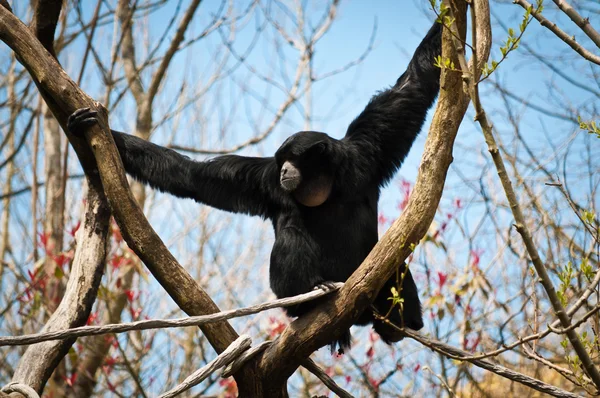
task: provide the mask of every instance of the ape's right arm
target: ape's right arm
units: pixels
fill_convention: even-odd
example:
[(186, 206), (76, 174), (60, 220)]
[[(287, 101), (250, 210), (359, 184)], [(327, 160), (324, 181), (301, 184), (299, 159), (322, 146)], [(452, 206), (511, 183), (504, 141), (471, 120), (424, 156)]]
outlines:
[(273, 210), (275, 189), (278, 189), (278, 172), (273, 158), (246, 157), (231, 155), (222, 156), (203, 162), (197, 162), (172, 150), (149, 142), (134, 136), (118, 132), (112, 131), (122, 160), (127, 173), (136, 179), (155, 188), (182, 198), (191, 198), (216, 208), (228, 211), (268, 217)]
[[(233, 155), (222, 156), (203, 162), (195, 161), (172, 150), (149, 142), (131, 135), (111, 130), (126, 172), (136, 179), (156, 189), (183, 198), (189, 198), (222, 210), (266, 217), (272, 217), (278, 207), (282, 193), (279, 187), (279, 175), (274, 158), (245, 157)], [(95, 112), (88, 110), (78, 110), (69, 119), (69, 130), (75, 134), (80, 134), (83, 129), (97, 122)]]

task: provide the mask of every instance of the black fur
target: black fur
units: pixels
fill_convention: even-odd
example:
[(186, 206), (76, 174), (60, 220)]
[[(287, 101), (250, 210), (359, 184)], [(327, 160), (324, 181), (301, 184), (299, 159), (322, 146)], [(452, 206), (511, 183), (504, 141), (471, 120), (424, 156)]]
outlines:
[[(310, 291), (316, 286), (332, 281), (345, 281), (362, 262), (378, 240), (377, 221), (380, 188), (390, 180), (402, 163), (421, 128), (427, 113), (439, 91), (439, 69), (432, 64), (441, 50), (441, 26), (435, 23), (418, 47), (407, 69), (392, 87), (374, 96), (364, 110), (350, 125), (344, 138), (340, 141), (318, 132), (299, 132), (285, 141), (274, 157), (256, 158), (231, 155), (223, 156), (204, 162), (196, 162), (173, 151), (120, 132), (113, 131), (114, 138), (127, 172), (135, 178), (155, 188), (183, 198), (192, 198), (199, 202), (228, 211), (260, 216), (271, 220), (275, 230), (275, 240), (270, 261), (270, 285), (277, 297), (287, 297)], [(304, 206), (280, 185), (280, 171), (284, 161), (293, 161), (302, 174), (303, 181), (309, 181), (319, 175), (326, 175), (325, 181), (332, 181), (331, 192), (324, 203), (315, 207)], [(403, 315), (395, 308), (388, 318), (394, 323), (418, 330), (423, 326), (420, 301), (410, 271), (406, 271), (401, 293), (404, 300)], [(388, 325), (373, 319), (372, 311), (367, 309), (356, 324), (372, 323), (384, 341), (390, 343), (401, 339), (402, 335)], [(74, 133), (81, 133), (82, 129), (96, 122), (95, 113), (89, 110), (79, 110), (69, 119), (69, 129)], [(390, 307), (390, 289), (397, 286), (397, 272), (386, 283), (373, 305), (385, 315)], [(314, 302), (288, 309), (289, 315), (298, 316), (315, 307)], [(350, 331), (336, 340), (341, 349), (350, 346)], [(404, 264), (399, 264), (399, 272), (404, 272)]]

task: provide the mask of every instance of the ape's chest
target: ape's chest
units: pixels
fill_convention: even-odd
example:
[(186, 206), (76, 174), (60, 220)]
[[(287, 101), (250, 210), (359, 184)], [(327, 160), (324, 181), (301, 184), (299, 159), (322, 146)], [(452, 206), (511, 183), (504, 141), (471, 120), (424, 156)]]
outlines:
[(320, 270), (328, 279), (339, 280), (345, 280), (362, 261), (370, 251), (377, 241), (377, 208), (366, 201), (359, 203), (330, 204), (316, 208), (303, 208), (291, 216), (280, 218), (275, 225), (276, 231), (276, 240), (271, 257), (272, 267), (303, 267), (307, 265), (311, 268)]

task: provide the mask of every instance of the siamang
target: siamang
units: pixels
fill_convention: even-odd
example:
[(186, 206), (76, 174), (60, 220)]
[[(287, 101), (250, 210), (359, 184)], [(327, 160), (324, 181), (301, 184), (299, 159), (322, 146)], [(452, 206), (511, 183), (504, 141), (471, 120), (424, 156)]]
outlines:
[[(339, 140), (321, 132), (301, 131), (287, 138), (273, 157), (222, 156), (203, 162), (194, 161), (171, 150), (121, 132), (111, 131), (127, 173), (154, 188), (184, 198), (189, 198), (222, 210), (259, 216), (272, 222), (275, 232), (275, 239), (270, 258), (270, 286), (278, 298), (309, 292), (317, 287), (326, 288), (334, 281), (344, 281), (355, 271), (378, 241), (378, 200), (381, 188), (390, 180), (405, 158), (424, 122), (427, 113), (439, 91), (440, 69), (434, 65), (434, 58), (441, 53), (441, 25), (435, 23), (416, 50), (406, 70), (392, 87), (375, 95), (360, 115), (349, 125), (345, 137)], [(421, 307), (414, 279), (403, 263), (398, 265), (397, 271), (386, 283), (372, 304), (379, 313), (388, 314), (390, 322), (417, 330), (423, 327)], [(355, 323), (362, 325), (370, 323), (387, 344), (401, 340), (403, 336), (397, 329), (375, 318), (368, 308)], [(78, 110), (69, 117), (68, 128), (74, 134), (79, 134), (98, 121), (96, 112), (86, 108)], [(403, 299), (402, 311), (395, 309), (391, 311), (391, 287), (396, 287)], [(316, 306), (313, 302), (289, 308), (287, 312), (292, 316), (300, 316)], [(350, 331), (331, 343), (332, 352), (338, 344), (340, 351), (350, 346)], [(403, 273), (402, 286), (398, 286), (398, 273)]]

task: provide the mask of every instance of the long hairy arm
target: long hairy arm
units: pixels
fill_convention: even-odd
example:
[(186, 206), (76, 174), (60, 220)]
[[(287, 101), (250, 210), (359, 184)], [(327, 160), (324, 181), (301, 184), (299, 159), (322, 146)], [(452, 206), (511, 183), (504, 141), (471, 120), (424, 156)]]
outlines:
[(439, 91), (440, 69), (434, 65), (434, 58), (441, 54), (441, 37), (442, 25), (435, 23), (417, 48), (406, 70), (399, 78), (394, 86), (374, 96), (363, 111), (349, 126), (345, 137), (342, 141), (346, 147), (349, 160), (353, 166), (350, 172), (354, 174), (352, 180), (356, 182), (355, 188), (359, 188), (364, 184), (377, 182), (380, 186), (390, 180), (407, 155), (423, 124), (428, 110), (432, 105)]
[(279, 192), (277, 167), (273, 158), (246, 157), (233, 155), (222, 156), (203, 162), (195, 161), (172, 150), (146, 141), (137, 137), (116, 131), (112, 131), (118, 149), (126, 171), (134, 178), (156, 189), (183, 198), (189, 198), (222, 210), (261, 216), (265, 218), (271, 217), (278, 205)]

